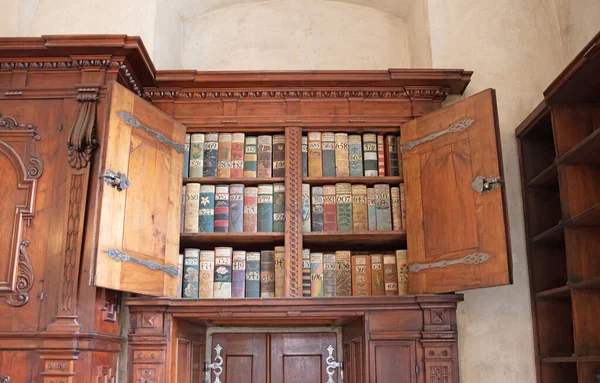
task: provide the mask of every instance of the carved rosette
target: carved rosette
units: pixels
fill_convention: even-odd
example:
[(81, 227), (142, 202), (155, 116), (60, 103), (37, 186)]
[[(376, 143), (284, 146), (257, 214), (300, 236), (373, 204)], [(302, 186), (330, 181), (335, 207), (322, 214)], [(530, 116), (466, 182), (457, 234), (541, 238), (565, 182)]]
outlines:
[(285, 268), (285, 297), (301, 297), (301, 280), (302, 268), (301, 264), (302, 242), (302, 234), (301, 225), (302, 221), (301, 212), (297, 210), (297, 206), (301, 206), (301, 186), (302, 180), (301, 167), (301, 138), (302, 132), (300, 127), (288, 127), (286, 130), (286, 143), (287, 147), (285, 152), (286, 158), (287, 170), (295, 169), (295, 173), (286, 174), (285, 184), (286, 196), (286, 203), (285, 240), (286, 246), (285, 263), (290, 266)]
[(87, 167), (91, 159), (92, 153), (98, 144), (96, 137), (96, 111), (99, 88), (78, 88), (79, 94), (76, 99), (78, 102), (78, 107), (76, 115), (67, 144), (68, 150), (68, 160), (71, 167), (77, 170)]

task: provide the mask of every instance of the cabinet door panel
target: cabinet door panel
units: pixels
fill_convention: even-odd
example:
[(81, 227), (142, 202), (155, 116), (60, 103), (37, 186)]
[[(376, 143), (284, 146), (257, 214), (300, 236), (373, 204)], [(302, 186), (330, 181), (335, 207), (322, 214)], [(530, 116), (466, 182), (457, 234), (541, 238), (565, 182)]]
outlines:
[[(122, 182), (116, 187), (106, 182), (101, 183), (101, 205), (94, 279), (95, 285), (112, 289), (132, 292), (155, 296), (175, 296), (178, 282), (177, 273), (179, 245), (179, 221), (185, 127), (158, 110), (120, 85), (113, 83), (110, 88), (110, 108), (106, 138), (101, 142), (104, 152), (104, 163), (101, 168), (106, 181)], [(129, 184), (123, 182), (124, 178), (107, 176), (109, 171), (124, 174)]]
[(468, 289), (510, 284), (509, 257), (509, 247), (504, 190), (501, 182), (485, 183), (489, 181), (497, 181), (503, 174), (496, 108), (495, 93), (490, 89), (408, 123), (402, 127), (401, 143), (406, 195), (407, 237), (409, 264), (409, 291), (415, 294), (449, 292)]
[(414, 341), (370, 341), (370, 381), (378, 383), (416, 383), (416, 347)]
[[(215, 348), (220, 344), (221, 348), (220, 354), (223, 359), (223, 371), (219, 378), (224, 383), (262, 383), (267, 382), (267, 334), (249, 334), (241, 333), (239, 334), (214, 334), (212, 337), (212, 361), (214, 362), (217, 355)], [(215, 381), (215, 374), (211, 370), (211, 382)]]

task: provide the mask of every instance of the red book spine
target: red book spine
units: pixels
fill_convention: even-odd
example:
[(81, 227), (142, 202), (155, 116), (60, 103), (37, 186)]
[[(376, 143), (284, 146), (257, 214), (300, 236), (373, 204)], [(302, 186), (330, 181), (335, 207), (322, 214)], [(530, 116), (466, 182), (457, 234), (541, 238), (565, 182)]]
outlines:
[(246, 187), (244, 193), (244, 204), (243, 227), (243, 232), (257, 232), (257, 203), (258, 187)]
[(215, 195), (214, 222), (214, 232), (228, 232), (229, 222), (229, 185), (217, 185)]
[(384, 136), (382, 135), (377, 135), (377, 139), (378, 169), (378, 176), (385, 176), (385, 168), (384, 151), (385, 153), (384, 146)]
[(323, 188), (323, 202), (324, 224), (324, 232), (337, 232), (337, 219), (336, 196), (335, 185), (324, 185)]
[(244, 151), (245, 133), (235, 133), (232, 135), (231, 152), (231, 169), (230, 174), (231, 178), (243, 178), (244, 168)]

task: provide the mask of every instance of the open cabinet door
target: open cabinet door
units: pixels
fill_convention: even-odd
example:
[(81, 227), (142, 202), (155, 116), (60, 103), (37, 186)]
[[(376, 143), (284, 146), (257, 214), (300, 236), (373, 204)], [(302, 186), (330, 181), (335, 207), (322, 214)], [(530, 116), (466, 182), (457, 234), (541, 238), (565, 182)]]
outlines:
[(509, 261), (509, 247), (502, 172), (501, 156), (494, 89), (489, 89), (447, 107), (410, 122), (402, 127), (401, 142), (406, 197), (407, 239), (409, 263), (409, 291), (413, 294), (451, 292), (461, 290), (510, 284)]
[(106, 140), (102, 144), (104, 148), (104, 163), (101, 167), (102, 176), (100, 217), (94, 278), (95, 285), (107, 288), (156, 296), (176, 296), (178, 280), (179, 224), (185, 127), (118, 84), (112, 83), (110, 90), (110, 100)]

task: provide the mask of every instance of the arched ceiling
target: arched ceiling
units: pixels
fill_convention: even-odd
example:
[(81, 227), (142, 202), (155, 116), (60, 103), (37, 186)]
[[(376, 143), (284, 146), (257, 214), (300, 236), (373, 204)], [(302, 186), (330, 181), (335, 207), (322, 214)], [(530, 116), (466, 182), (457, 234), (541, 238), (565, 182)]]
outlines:
[[(184, 22), (191, 18), (205, 14), (209, 12), (228, 7), (241, 4), (258, 3), (266, 1), (264, 0), (169, 0)], [(402, 18), (406, 18), (411, 10), (411, 5), (415, 0), (318, 0), (323, 2), (334, 1), (343, 2), (372, 8)], [(303, 0), (293, 0), (296, 1), (305, 1)]]

